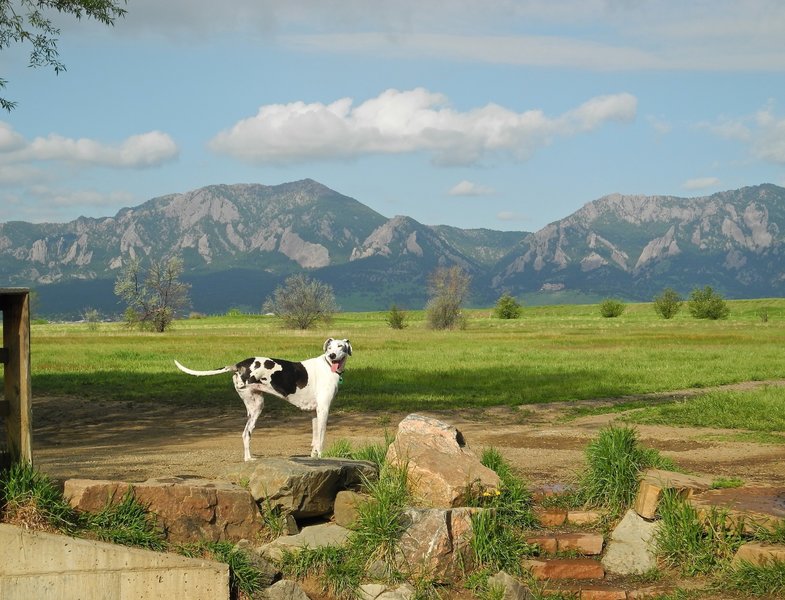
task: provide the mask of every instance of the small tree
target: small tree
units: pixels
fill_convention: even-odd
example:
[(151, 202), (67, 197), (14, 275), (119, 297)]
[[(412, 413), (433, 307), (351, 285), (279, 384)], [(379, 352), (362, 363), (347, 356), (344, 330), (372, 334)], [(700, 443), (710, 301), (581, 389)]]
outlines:
[(683, 301), (681, 297), (677, 292), (670, 288), (666, 288), (660, 295), (654, 298), (654, 311), (664, 319), (671, 319), (680, 311)]
[(82, 316), (84, 320), (87, 324), (88, 329), (91, 331), (96, 331), (98, 330), (101, 317), (100, 312), (96, 309), (87, 307), (83, 310)]
[(613, 318), (621, 316), (626, 308), (626, 304), (616, 299), (610, 298), (602, 301), (600, 305), (600, 312), (603, 317), (608, 318)]
[(722, 295), (712, 289), (712, 287), (707, 285), (703, 289), (695, 288), (691, 293), (688, 303), (688, 309), (693, 317), (701, 319), (709, 319), (714, 320), (725, 319), (730, 315), (730, 310)]
[(521, 316), (522, 306), (513, 296), (506, 291), (496, 302), (493, 313), (496, 318), (503, 319), (517, 319)]
[(191, 286), (178, 280), (183, 270), (183, 261), (178, 257), (151, 261), (148, 271), (144, 274), (139, 258), (131, 259), (123, 269), (115, 282), (114, 293), (127, 304), (124, 316), (125, 323), (130, 327), (135, 326), (157, 332), (164, 332), (170, 325), (177, 313), (187, 308), (191, 303), (187, 292)]
[(327, 323), (331, 321), (333, 314), (338, 311), (332, 287), (315, 279), (310, 278), (303, 274), (296, 274), (287, 278), (282, 286), (277, 287), (274, 291), (272, 296), (266, 300), (263, 306), (263, 312), (272, 312), (283, 320), (288, 327), (304, 330), (309, 328), (319, 321)]
[(448, 329), (465, 327), (465, 320), (462, 315), (461, 308), (468, 294), (471, 278), (462, 268), (456, 265), (448, 268), (442, 267), (435, 270), (429, 277), (429, 290), (430, 298), (426, 307), (427, 319), (430, 327), (434, 329)]
[(388, 313), (386, 320), (390, 328), (402, 330), (407, 326), (406, 320), (407, 316), (405, 312), (401, 310), (394, 304), (392, 304)]

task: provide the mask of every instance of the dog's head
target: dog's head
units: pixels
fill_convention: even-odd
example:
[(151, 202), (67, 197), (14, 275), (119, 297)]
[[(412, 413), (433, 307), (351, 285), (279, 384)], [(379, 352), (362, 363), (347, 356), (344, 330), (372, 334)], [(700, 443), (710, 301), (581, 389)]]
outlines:
[(348, 339), (337, 340), (329, 337), (324, 344), (324, 354), (330, 365), (331, 370), (336, 373), (342, 373), (344, 369), (345, 363), (348, 357), (352, 355), (352, 346)]

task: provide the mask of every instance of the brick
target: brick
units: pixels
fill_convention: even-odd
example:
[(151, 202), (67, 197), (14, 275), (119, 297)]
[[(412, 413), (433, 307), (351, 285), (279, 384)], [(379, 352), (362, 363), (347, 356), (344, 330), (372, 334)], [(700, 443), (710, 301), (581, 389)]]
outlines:
[(532, 559), (522, 561), (522, 566), (531, 571), (533, 577), (538, 580), (551, 579), (570, 579), (577, 580), (602, 579), (606, 575), (602, 566), (597, 560), (583, 558), (576, 559)]
[(587, 586), (581, 588), (580, 600), (626, 600), (627, 598), (626, 590), (610, 586)]
[(659, 502), (664, 490), (671, 489), (677, 490), (679, 494), (686, 498), (709, 489), (713, 481), (712, 478), (687, 475), (675, 472), (656, 469), (648, 469), (640, 483), (633, 508), (642, 517), (648, 519), (655, 519)]
[(769, 563), (774, 562), (781, 562), (785, 563), (785, 545), (781, 544), (768, 544), (753, 542), (741, 545), (734, 557), (733, 562), (735, 564), (743, 561), (758, 566), (764, 566)]
[(604, 539), (601, 534), (593, 533), (569, 533), (567, 534), (558, 534), (556, 537), (558, 551), (562, 552), (569, 551), (576, 551), (582, 554), (589, 555), (597, 555), (601, 554), (603, 547)]
[(567, 514), (567, 522), (576, 525), (584, 525), (596, 523), (602, 518), (602, 512), (591, 510), (570, 510)]
[(541, 525), (547, 527), (559, 526), (565, 523), (567, 516), (567, 510), (558, 508), (536, 508), (535, 513)]
[(540, 549), (542, 553), (549, 554), (555, 554), (558, 550), (558, 546), (556, 536), (544, 536), (534, 536), (526, 538), (526, 542), (529, 544), (536, 544)]

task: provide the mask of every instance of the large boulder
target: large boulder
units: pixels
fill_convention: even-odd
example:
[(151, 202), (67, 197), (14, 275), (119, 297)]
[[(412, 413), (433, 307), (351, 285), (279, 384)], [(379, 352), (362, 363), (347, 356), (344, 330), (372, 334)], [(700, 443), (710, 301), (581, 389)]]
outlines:
[(635, 510), (630, 509), (612, 532), (602, 564), (608, 572), (620, 575), (640, 575), (655, 569), (657, 565), (655, 547), (656, 543), (655, 539), (661, 522), (651, 522), (638, 515)]
[(485, 509), (466, 508), (444, 509), (418, 509), (410, 508), (404, 514), (404, 528), (397, 551), (396, 566), (401, 571), (429, 578), (441, 582), (450, 582), (460, 578), (465, 571), (471, 567), (471, 554), (469, 546), (473, 532), (471, 515)]
[(227, 471), (226, 477), (247, 487), (255, 500), (271, 508), (279, 508), (283, 513), (292, 515), (295, 519), (316, 517), (332, 513), (336, 494), (342, 490), (355, 490), (360, 488), (365, 480), (375, 480), (378, 476), (378, 469), (372, 462), (343, 459), (296, 457), (287, 458), (271, 457), (251, 463), (244, 463)]
[(479, 459), (466, 443), (461, 432), (454, 427), (434, 418), (412, 413), (400, 422), (395, 439), (388, 449), (386, 459), (388, 464), (407, 468), (410, 487), (419, 501), (436, 508), (451, 508), (465, 505), (470, 493), (491, 493), (499, 488), (500, 482), (498, 475), (492, 470), (482, 465)]
[(132, 490), (135, 498), (157, 516), (158, 523), (163, 526), (168, 540), (175, 542), (185, 542), (201, 540), (216, 541), (238, 541), (242, 539), (256, 539), (263, 527), (257, 504), (249, 492), (241, 487), (228, 482), (189, 477), (168, 477), (148, 480), (142, 483), (132, 483), (102, 480), (71, 479), (66, 481), (64, 487), (64, 496), (74, 508), (88, 512), (98, 512), (108, 504), (118, 503), (128, 491)]

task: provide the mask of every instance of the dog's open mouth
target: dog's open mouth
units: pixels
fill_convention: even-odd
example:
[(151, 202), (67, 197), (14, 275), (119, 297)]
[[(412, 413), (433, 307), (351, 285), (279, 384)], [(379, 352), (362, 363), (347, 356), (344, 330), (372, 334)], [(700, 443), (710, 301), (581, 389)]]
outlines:
[(330, 365), (331, 367), (332, 372), (340, 374), (343, 370), (343, 366), (346, 359), (342, 359), (338, 361), (331, 361)]

